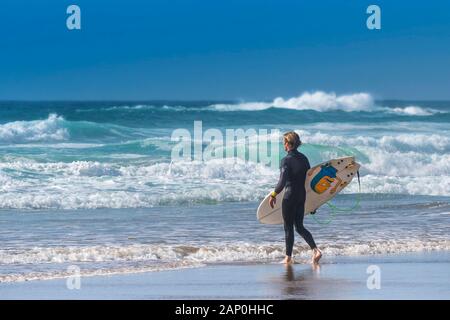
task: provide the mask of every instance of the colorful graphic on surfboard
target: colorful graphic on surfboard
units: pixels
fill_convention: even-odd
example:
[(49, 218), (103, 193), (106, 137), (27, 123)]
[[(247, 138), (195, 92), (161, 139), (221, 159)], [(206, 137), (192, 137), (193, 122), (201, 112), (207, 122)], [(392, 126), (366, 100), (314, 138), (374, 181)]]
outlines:
[[(335, 168), (328, 162), (320, 166), (320, 170), (314, 177), (311, 181), (310, 186), (313, 191), (319, 194), (321, 194), (328, 190), (333, 182), (338, 178), (338, 182), (333, 189), (329, 190), (333, 194), (336, 190), (336, 188), (341, 182), (340, 178), (337, 175), (337, 169)], [(313, 175), (313, 172), (310, 172), (309, 175)]]
[[(331, 199), (349, 184), (355, 176), (357, 176), (360, 164), (356, 163), (354, 157), (345, 157), (341, 158), (333, 159), (320, 164), (308, 170), (305, 185), (306, 192), (305, 211), (305, 215), (315, 211), (322, 205)], [(273, 209), (269, 206), (270, 192), (260, 204), (257, 211), (257, 218), (261, 223), (268, 224), (283, 224), (281, 203), (284, 193), (284, 189), (277, 197), (277, 201)]]

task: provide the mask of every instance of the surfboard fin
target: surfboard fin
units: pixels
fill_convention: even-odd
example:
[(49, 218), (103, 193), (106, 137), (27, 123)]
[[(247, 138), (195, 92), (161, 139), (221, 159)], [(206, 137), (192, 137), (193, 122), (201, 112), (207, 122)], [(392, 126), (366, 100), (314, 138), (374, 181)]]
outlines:
[(359, 188), (359, 192), (361, 193), (361, 189), (360, 176), (359, 170), (357, 170), (357, 175)]

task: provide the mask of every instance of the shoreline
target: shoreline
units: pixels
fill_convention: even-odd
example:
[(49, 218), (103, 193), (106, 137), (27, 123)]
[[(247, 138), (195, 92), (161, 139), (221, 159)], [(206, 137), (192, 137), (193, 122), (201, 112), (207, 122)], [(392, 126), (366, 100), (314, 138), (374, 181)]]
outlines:
[[(43, 299), (140, 299), (158, 300), (163, 299), (185, 299), (189, 300), (206, 299), (375, 299), (450, 299), (450, 251), (434, 251), (429, 252), (388, 255), (326, 257), (318, 269), (308, 264), (296, 264), (290, 267), (275, 263), (257, 264), (217, 264), (200, 267), (137, 273), (80, 277), (80, 289), (68, 289), (68, 278), (0, 283), (0, 298), (9, 300), (20, 299), (38, 300)], [(379, 290), (376, 286), (377, 276), (379, 281)]]

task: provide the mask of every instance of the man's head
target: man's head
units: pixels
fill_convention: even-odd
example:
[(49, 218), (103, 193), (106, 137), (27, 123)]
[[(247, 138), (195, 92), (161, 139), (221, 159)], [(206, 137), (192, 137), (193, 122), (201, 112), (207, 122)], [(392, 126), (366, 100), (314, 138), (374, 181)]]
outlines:
[(296, 132), (292, 131), (291, 131), (289, 132), (288, 132), (283, 135), (283, 139), (285, 151), (288, 151), (297, 149), (301, 144), (300, 138)]

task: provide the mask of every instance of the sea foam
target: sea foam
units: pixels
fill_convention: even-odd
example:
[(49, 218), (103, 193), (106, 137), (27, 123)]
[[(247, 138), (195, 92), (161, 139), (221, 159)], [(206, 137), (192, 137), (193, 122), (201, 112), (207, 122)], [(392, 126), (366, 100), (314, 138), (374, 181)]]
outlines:
[(50, 114), (47, 119), (43, 120), (23, 121), (15, 121), (0, 125), (0, 143), (22, 143), (48, 141), (64, 141), (69, 139), (69, 131), (63, 126), (64, 119), (56, 114)]
[[(60, 247), (37, 247), (25, 249), (15, 249), (11, 251), (7, 249), (0, 249), (0, 264), (6, 265), (21, 264), (61, 264), (115, 262), (117, 267), (93, 269), (81, 267), (81, 275), (88, 276), (140, 272), (158, 271), (202, 266), (206, 264), (225, 263), (247, 263), (251, 262), (264, 263), (271, 263), (278, 262), (284, 255), (285, 249), (283, 244), (263, 243), (259, 244), (240, 242), (226, 244), (193, 245), (143, 245), (139, 244), (118, 246)], [(431, 251), (436, 250), (450, 250), (450, 241), (445, 239), (425, 240), (408, 239), (393, 241), (381, 239), (377, 241), (346, 243), (325, 242), (321, 243), (321, 250), (327, 256), (353, 256)], [(14, 282), (28, 280), (38, 280), (65, 277), (69, 275), (66, 271), (56, 271), (52, 272), (32, 272), (25, 274), (14, 274), (0, 275), (0, 282)], [(307, 263), (311, 255), (310, 249), (306, 245), (296, 246), (293, 253), (295, 258)], [(121, 267), (121, 263), (128, 263), (129, 267)]]

